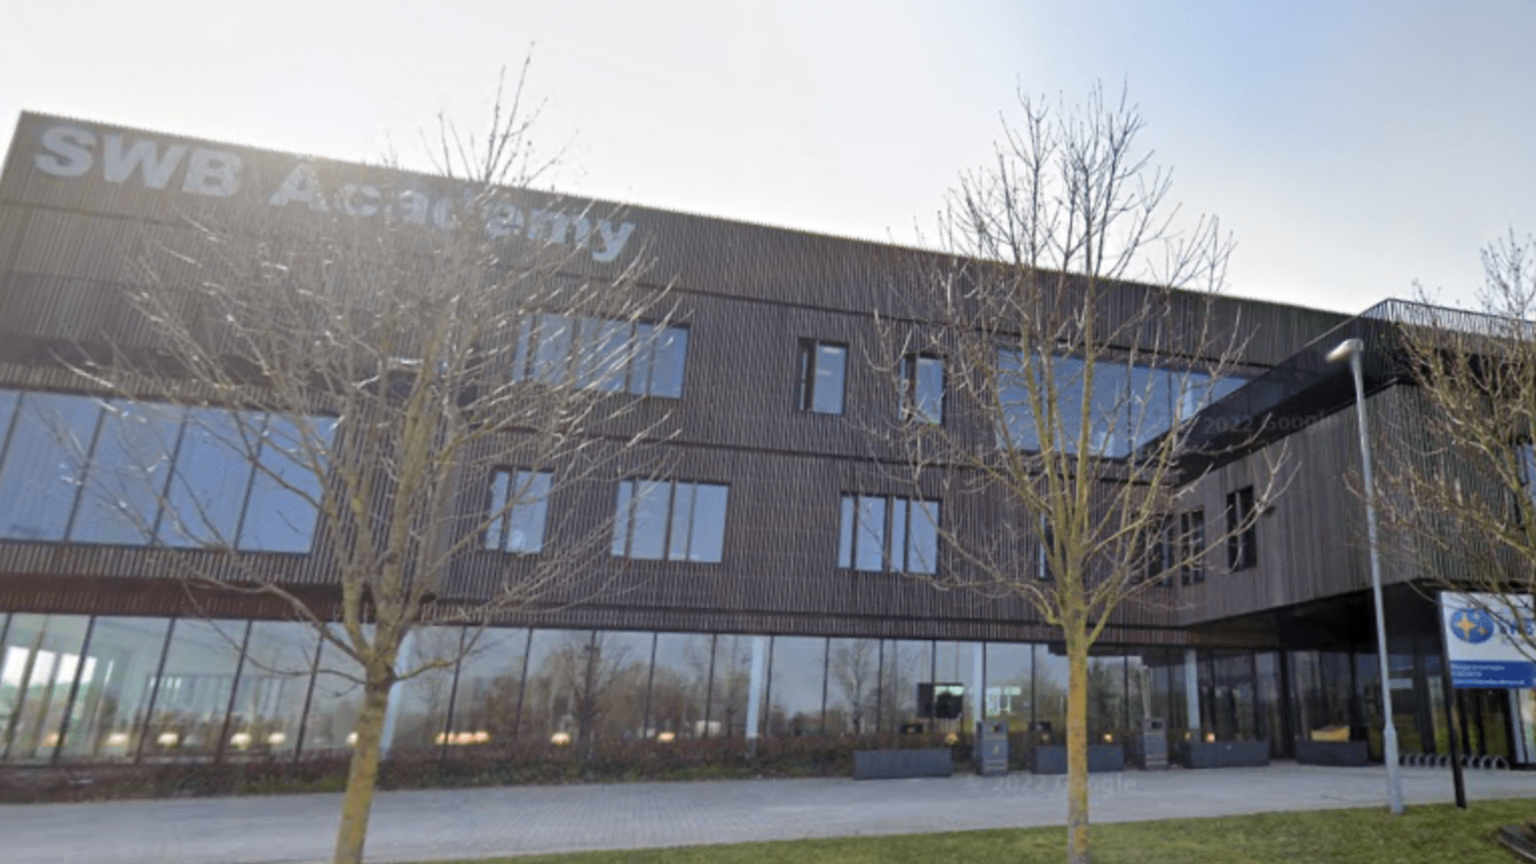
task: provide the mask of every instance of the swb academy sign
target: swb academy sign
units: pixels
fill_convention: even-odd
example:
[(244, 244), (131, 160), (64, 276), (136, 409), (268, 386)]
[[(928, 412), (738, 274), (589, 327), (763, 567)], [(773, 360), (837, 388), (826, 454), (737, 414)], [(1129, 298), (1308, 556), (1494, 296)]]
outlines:
[(276, 209), (341, 214), (358, 219), (391, 218), (444, 231), (457, 225), (461, 219), (474, 217), (491, 239), (524, 238), (589, 249), (593, 262), (610, 263), (619, 259), (635, 230), (635, 224), (566, 211), (554, 206), (542, 207), (499, 200), (471, 212), (472, 190), (436, 181), (442, 189), (430, 189), (428, 178), (258, 151), (226, 149), (26, 114), (18, 131), (12, 157), (11, 172), (28, 168), (47, 177), (82, 183), (103, 183), (109, 187), (193, 200), (235, 199)]

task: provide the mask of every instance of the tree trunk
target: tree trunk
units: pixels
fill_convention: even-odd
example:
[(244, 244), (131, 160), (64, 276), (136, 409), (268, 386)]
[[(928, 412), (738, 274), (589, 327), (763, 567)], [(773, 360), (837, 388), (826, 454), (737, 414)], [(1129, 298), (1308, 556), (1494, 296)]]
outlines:
[(1073, 628), (1069, 623), (1066, 635), (1066, 649), (1069, 665), (1069, 678), (1067, 694), (1067, 732), (1068, 806), (1068, 864), (1090, 864), (1089, 839), (1088, 716), (1088, 645), (1082, 634), (1082, 628)]
[(353, 731), (356, 735), (332, 864), (362, 864), (362, 857), (381, 756), (381, 741), (391, 685), (370, 682), (365, 689), (364, 704)]

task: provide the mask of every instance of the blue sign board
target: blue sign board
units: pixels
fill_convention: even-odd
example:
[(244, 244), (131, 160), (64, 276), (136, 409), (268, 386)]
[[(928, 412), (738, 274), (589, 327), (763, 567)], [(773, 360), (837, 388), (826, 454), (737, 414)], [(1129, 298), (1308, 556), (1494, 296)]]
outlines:
[(1536, 688), (1536, 623), (1529, 595), (1509, 595), (1442, 592), (1440, 599), (1442, 623), (1446, 633), (1445, 642), (1453, 686), (1457, 688)]

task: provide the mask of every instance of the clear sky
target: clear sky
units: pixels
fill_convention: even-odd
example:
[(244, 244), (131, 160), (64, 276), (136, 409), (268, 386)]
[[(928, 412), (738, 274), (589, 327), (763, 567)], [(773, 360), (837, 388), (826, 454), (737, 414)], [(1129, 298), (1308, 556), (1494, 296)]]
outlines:
[(1536, 232), (1536, 50), (1536, 0), (1157, 0), (1044, 0), (724, 3), (598, 0), (373, 2), (268, 0), (253, 3), (89, 2), (11, 4), (0, 39), (0, 144), (8, 145), (17, 112), (26, 109), (346, 160), (373, 160), (391, 148), (409, 166), (426, 167), (420, 136), (443, 111), (470, 129), (486, 114), (500, 66), (516, 66), (535, 42), (531, 88), (547, 104), (538, 133), (549, 151), (568, 147), (560, 185), (567, 192), (841, 235), (910, 243), (927, 230), (959, 171), (984, 162), (1018, 91), (1077, 101), (1099, 79), (1112, 91), (1125, 84), (1149, 123), (1142, 140), (1174, 174), (1174, 194), (1188, 214), (1216, 214), (1237, 239), (1229, 290), (1237, 294), (1356, 312), (1386, 296), (1410, 296), (1416, 278), (1445, 302), (1470, 304), (1481, 277), (1478, 248), (1507, 231)]

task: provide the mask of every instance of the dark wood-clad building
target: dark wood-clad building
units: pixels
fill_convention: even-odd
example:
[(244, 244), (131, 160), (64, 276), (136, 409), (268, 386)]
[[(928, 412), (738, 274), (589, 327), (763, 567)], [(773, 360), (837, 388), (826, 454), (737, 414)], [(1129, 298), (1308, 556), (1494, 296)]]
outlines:
[[(1023, 602), (940, 588), (910, 574), (941, 565), (942, 551), (917, 514), (967, 513), (967, 530), (984, 531), (988, 503), (918, 498), (892, 469), (900, 454), (869, 431), (894, 423), (903, 407), (889, 376), (866, 361), (883, 336), (876, 311), (913, 327), (913, 282), (939, 260), (934, 253), (638, 207), (598, 205), (562, 210), (558, 200), (527, 194), (522, 209), (503, 214), (505, 231), (541, 231), (599, 278), (645, 260), (644, 283), (670, 291), (673, 364), (648, 395), (672, 424), (664, 445), (671, 502), (664, 518), (693, 526), (684, 554), (642, 552), (657, 541), (627, 522), (590, 566), (624, 588), (508, 621), (454, 667), (397, 686), (385, 738), (391, 747), (446, 747), (588, 734), (626, 740), (885, 733), (922, 719), (963, 729), (984, 714), (1029, 729), (1063, 725), (1066, 668), (1052, 633)], [(120, 408), (71, 369), (72, 357), (146, 344), (122, 293), (144, 277), (144, 249), (169, 244), (193, 220), (301, 224), (312, 213), (435, 222), (455, 219), (457, 189), (444, 181), (103, 124), (23, 114), (0, 181), (0, 762), (272, 758), (344, 747), (359, 696), (315, 633), (268, 599), (190, 592), (165, 561), (198, 545), (118, 529), (83, 489), (116, 455), (98, 441)], [(1361, 322), (1331, 312), (1227, 297), (1216, 314), (1240, 333), (1242, 386), (1206, 411), (1218, 433), (1243, 434), (1249, 446), (1203, 466), (1188, 502), (1215, 529), (1282, 450), (1291, 472), (1287, 490), (1236, 545), (1120, 610), (1094, 659), (1093, 732), (1125, 735), (1148, 716), (1165, 717), (1174, 733), (1267, 742), (1280, 759), (1319, 729), (1380, 727), (1361, 503), (1341, 481), (1359, 466), (1348, 374), (1320, 357)], [(1424, 577), (1401, 564), (1388, 570), (1392, 679), (1404, 752), (1444, 752), (1448, 724), (1439, 700), (1437, 618), (1409, 584)], [(280, 510), (258, 471), (241, 486), (231, 531), (246, 562), (324, 596), (327, 564), (309, 550), (319, 526)], [(1471, 691), (1462, 698), (1472, 750), (1533, 762), (1536, 704), (1511, 691)], [(517, 558), (552, 542), (510, 522), (455, 571), (455, 590), (472, 599)], [(620, 465), (607, 488), (550, 495), (547, 511), (576, 514), (559, 524), (600, 531), (639, 482)], [(960, 687), (961, 717), (922, 717), (918, 685)], [(1371, 412), (1418, 411), (1410, 388), (1380, 377), (1368, 399)], [(883, 555), (866, 567), (851, 521), (877, 515)], [(494, 476), (464, 478), (470, 510), (496, 495)], [(573, 715), (576, 690), (606, 700), (585, 729)], [(419, 651), (462, 638), (456, 628), (431, 628), (415, 636)], [(185, 445), (165, 470), (212, 471)]]

